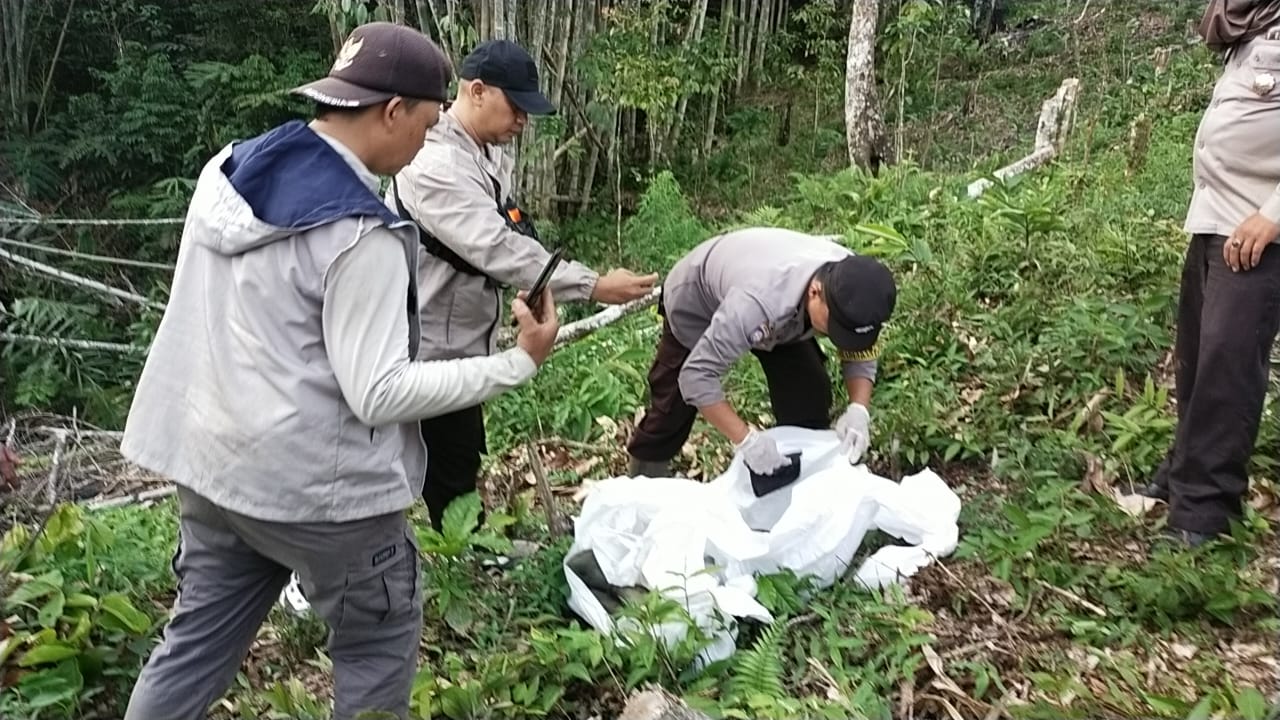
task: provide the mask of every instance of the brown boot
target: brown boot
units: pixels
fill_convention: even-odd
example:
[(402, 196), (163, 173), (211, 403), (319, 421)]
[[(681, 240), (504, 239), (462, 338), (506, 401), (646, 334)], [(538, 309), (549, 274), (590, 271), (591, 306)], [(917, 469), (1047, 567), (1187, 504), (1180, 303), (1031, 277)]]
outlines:
[(669, 461), (648, 461), (639, 459), (629, 455), (628, 470), (629, 475), (633, 477), (637, 477), (641, 476), (659, 478), (670, 477)]

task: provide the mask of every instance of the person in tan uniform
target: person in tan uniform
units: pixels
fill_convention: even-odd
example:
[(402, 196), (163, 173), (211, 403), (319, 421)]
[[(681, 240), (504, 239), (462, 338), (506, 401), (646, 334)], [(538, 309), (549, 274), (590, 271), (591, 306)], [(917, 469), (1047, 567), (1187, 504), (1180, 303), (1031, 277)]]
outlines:
[(1213, 0), (1201, 21), (1200, 32), (1210, 49), (1225, 53), (1225, 64), (1196, 135), (1194, 153), (1194, 190), (1183, 229), (1191, 235), (1181, 281), (1175, 354), (1178, 422), (1174, 442), (1145, 494), (1169, 500), (1168, 536), (1184, 545), (1197, 546), (1230, 529), (1231, 520), (1240, 518), (1248, 483), (1247, 467), (1256, 438), (1267, 388), (1270, 350), (1280, 326), (1280, 252), (1272, 247), (1280, 234), (1280, 0)]
[[(401, 216), (418, 224), (424, 251), (419, 257), (420, 360), (445, 360), (494, 354), (504, 285), (527, 290), (551, 255), (512, 199), (514, 160), (503, 148), (521, 133), (531, 115), (553, 114), (555, 107), (539, 90), (538, 73), (532, 57), (520, 46), (504, 39), (481, 43), (461, 63), (456, 100), (431, 131), (416, 158), (396, 176), (386, 200)], [(477, 405), (422, 422), (421, 429), (429, 450), (423, 497), (433, 523), (439, 528), (445, 506), (474, 489), (486, 443), (482, 407)], [(658, 278), (616, 269), (602, 276), (579, 262), (562, 262), (549, 282), (556, 300), (620, 304), (646, 296)]]
[(870, 444), (870, 402), (878, 367), (880, 330), (894, 311), (898, 287), (889, 269), (875, 259), (856, 255), (830, 238), (773, 227), (752, 227), (721, 234), (703, 242), (674, 265), (664, 282), (658, 309), (663, 318), (662, 334), (648, 377), (650, 402), (628, 445), (630, 474), (654, 477), (669, 476), (671, 460), (681, 451), (699, 414), (731, 441), (752, 475), (771, 477), (792, 465), (767, 435), (754, 429), (739, 416), (728, 400), (722, 381), (734, 364), (748, 354), (755, 355), (764, 370), (776, 424), (813, 429), (827, 429), (833, 400), (826, 358), (816, 337), (828, 336), (839, 352), (841, 375), (850, 402), (834, 426), (850, 463), (860, 462)]

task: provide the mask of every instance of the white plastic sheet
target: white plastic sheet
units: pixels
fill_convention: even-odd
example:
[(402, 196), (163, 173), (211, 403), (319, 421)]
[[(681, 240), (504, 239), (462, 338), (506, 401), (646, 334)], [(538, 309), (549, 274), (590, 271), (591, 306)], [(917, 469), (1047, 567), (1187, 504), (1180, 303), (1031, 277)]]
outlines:
[[(597, 630), (611, 635), (616, 629), (614, 619), (569, 561), (591, 552), (606, 583), (617, 588), (655, 589), (682, 604), (702, 629), (716, 639), (699, 660), (707, 663), (728, 657), (734, 651), (735, 619), (748, 618), (771, 623), (770, 613), (756, 601), (755, 576), (788, 569), (824, 588), (844, 576), (869, 529), (877, 528), (908, 544), (883, 547), (863, 562), (853, 578), (867, 588), (879, 588), (912, 576), (923, 566), (954, 551), (958, 541), (959, 498), (929, 469), (896, 483), (848, 463), (833, 432), (781, 427), (768, 430), (782, 453), (801, 452), (801, 476), (791, 485), (759, 498), (754, 495), (748, 472), (738, 456), (721, 476), (708, 483), (676, 478), (617, 477), (594, 484), (575, 523), (575, 540), (564, 562), (572, 610)], [(649, 629), (673, 643), (683, 637), (683, 624)]]

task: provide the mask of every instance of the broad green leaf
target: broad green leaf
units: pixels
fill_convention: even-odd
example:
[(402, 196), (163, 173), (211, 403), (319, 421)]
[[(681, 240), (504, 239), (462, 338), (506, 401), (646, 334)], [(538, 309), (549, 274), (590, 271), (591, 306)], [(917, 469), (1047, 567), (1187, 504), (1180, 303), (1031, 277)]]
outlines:
[(42, 598), (56, 591), (60, 591), (63, 584), (63, 577), (60, 571), (54, 570), (31, 580), (18, 587), (7, 599), (7, 604), (11, 606), (28, 603), (34, 600)]
[(19, 661), (19, 667), (32, 667), (38, 665), (54, 663), (79, 655), (78, 649), (59, 643), (41, 645), (30, 650), (22, 655)]
[(572, 662), (567, 664), (562, 668), (561, 672), (564, 677), (581, 679), (583, 682), (591, 683), (591, 677), (586, 667), (581, 662)]
[(55, 627), (64, 610), (66, 598), (60, 589), (54, 591), (46, 602), (42, 605), (37, 614), (37, 620), (41, 627)]
[(1235, 700), (1237, 709), (1244, 720), (1265, 720), (1268, 708), (1266, 699), (1257, 688), (1247, 687), (1238, 691)]
[(140, 611), (122, 594), (116, 593), (103, 597), (100, 602), (101, 609), (104, 613), (100, 619), (103, 626), (113, 626), (117, 629), (124, 630), (133, 634), (142, 634), (150, 627), (151, 621), (145, 614)]
[(513, 544), (509, 539), (493, 533), (487, 533), (477, 534), (471, 538), (471, 543), (476, 546), (484, 548), (496, 553), (505, 554), (512, 552), (513, 548)]
[(465, 547), (466, 541), (479, 525), (479, 517), (482, 507), (478, 493), (471, 492), (452, 501), (445, 510), (442, 519), (442, 534), (447, 544)]
[(75, 623), (75, 627), (71, 634), (67, 637), (66, 642), (71, 645), (77, 645), (82, 641), (87, 638), (92, 628), (92, 619), (89, 613), (84, 611), (77, 611), (72, 614), (72, 618)]
[(1187, 716), (1185, 720), (1209, 720), (1213, 709), (1213, 699), (1212, 696), (1201, 699)]
[(96, 597), (83, 593), (72, 593), (67, 595), (65, 603), (67, 608), (87, 608), (91, 609), (97, 607), (98, 601)]
[(48, 519), (40, 542), (45, 549), (51, 550), (78, 537), (84, 530), (84, 524), (82, 520), (82, 512), (79, 507), (73, 504), (62, 504)]
[(10, 655), (32, 637), (30, 633), (24, 632), (20, 632), (0, 640), (0, 666), (3, 666)]
[(474, 617), (470, 606), (466, 600), (456, 599), (449, 603), (444, 613), (444, 620), (451, 629), (464, 636), (469, 634)]
[(65, 660), (55, 668), (32, 673), (21, 680), (18, 687), (28, 708), (36, 710), (55, 705), (71, 704), (83, 689), (83, 679), (77, 663), (73, 660)]

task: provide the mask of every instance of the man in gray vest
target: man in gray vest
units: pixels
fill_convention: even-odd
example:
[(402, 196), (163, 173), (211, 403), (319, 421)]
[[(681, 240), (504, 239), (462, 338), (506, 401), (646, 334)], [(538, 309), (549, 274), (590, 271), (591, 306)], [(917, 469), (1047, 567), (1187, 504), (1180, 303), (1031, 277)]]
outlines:
[(824, 355), (814, 335), (827, 335), (839, 351), (843, 377), (850, 403), (835, 425), (848, 459), (858, 463), (870, 443), (870, 400), (877, 369), (878, 339), (882, 325), (890, 318), (896, 302), (896, 285), (888, 269), (876, 260), (854, 254), (829, 239), (778, 228), (748, 228), (709, 239), (676, 263), (663, 284), (659, 310), (664, 318), (662, 334), (649, 377), (650, 403), (628, 446), (631, 474), (666, 478), (672, 461), (687, 439), (699, 413), (733, 443), (751, 472), (768, 477), (789, 465), (772, 440), (750, 427), (728, 403), (721, 380), (741, 357), (750, 352), (759, 359), (767, 379), (776, 424), (818, 429), (829, 428), (832, 393)]
[[(501, 286), (529, 287), (551, 255), (538, 240), (530, 222), (512, 201), (514, 161), (502, 147), (514, 141), (531, 116), (555, 112), (551, 102), (539, 91), (538, 72), (532, 57), (521, 47), (505, 39), (482, 43), (463, 60), (456, 100), (431, 131), (416, 158), (398, 174), (388, 196), (389, 205), (421, 227), (424, 247), (419, 274), (423, 342), (417, 355), (422, 361), (481, 356), (494, 352), (501, 315)], [(444, 509), (454, 499), (474, 490), (486, 445), (482, 406), (475, 404), (422, 422), (422, 431), (428, 447), (428, 465), (423, 494), (432, 522), (439, 526)], [(653, 288), (658, 275), (639, 276), (624, 269), (600, 275), (579, 262), (565, 262), (552, 275), (550, 286), (558, 300), (620, 304), (646, 296)]]
[(1182, 272), (1177, 324), (1175, 390), (1178, 420), (1174, 441), (1151, 484), (1142, 492), (1170, 501), (1166, 542), (1195, 547), (1230, 529), (1231, 522), (1241, 519), (1249, 482), (1248, 469), (1263, 412), (1270, 367), (1269, 356), (1280, 325), (1280, 253), (1273, 245), (1280, 237), (1280, 39), (1280, 0), (1214, 0), (1207, 5), (1199, 30), (1210, 50), (1226, 54), (1223, 69), (1198, 129), (1193, 154), (1193, 192), (1183, 229), (1191, 235)]
[(415, 362), (419, 329), (416, 296), (417, 233), (382, 203), (377, 175), (393, 175), (413, 157), (439, 113), (451, 72), (446, 56), (426, 36), (402, 26), (377, 22), (354, 29), (326, 78), (295, 89), (319, 106), (313, 123), (295, 121), (222, 149), (201, 171), (184, 228), (170, 299), (140, 378), (121, 446), (124, 456), (178, 484), (181, 538), (172, 564), (179, 581), (173, 616), (132, 691), (127, 720), (197, 720), (229, 686), (280, 590), (295, 571), (314, 609), (330, 626), (329, 654), (334, 666), (335, 720), (350, 720), (365, 712), (405, 719), (418, 656), (422, 613), (418, 548), (405, 514), (420, 492), (426, 456), (417, 421), (479, 402), (528, 381), (550, 351), (557, 327), (550, 296), (540, 321), (517, 299), (518, 347), (490, 357), (435, 363)]

